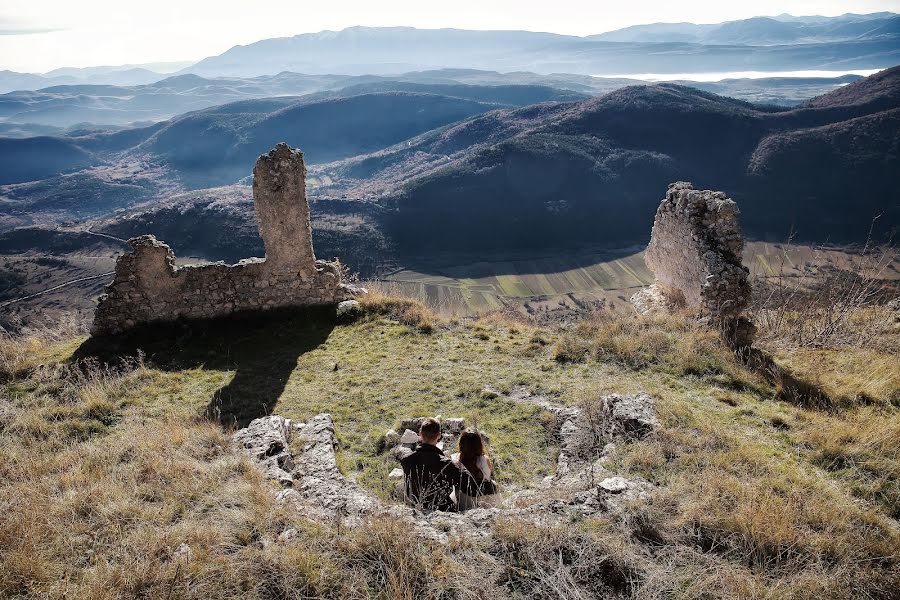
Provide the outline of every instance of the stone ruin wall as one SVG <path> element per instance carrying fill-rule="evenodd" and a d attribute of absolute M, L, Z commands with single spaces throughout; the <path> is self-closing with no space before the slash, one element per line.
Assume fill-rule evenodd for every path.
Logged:
<path fill-rule="evenodd" d="M 275 308 L 334 304 L 353 298 L 361 289 L 341 283 L 341 274 L 336 264 L 316 260 L 313 252 L 309 211 L 305 189 L 306 170 L 301 152 L 281 143 L 269 153 L 259 158 L 254 169 L 253 195 L 259 230 L 266 250 L 266 259 L 250 258 L 231 266 L 222 263 L 177 267 L 172 249 L 149 234 L 128 240 L 133 250 L 118 258 L 113 283 L 108 287 L 97 308 L 92 329 L 94 335 L 115 334 L 141 323 L 172 321 L 180 318 L 199 319 L 225 316 L 236 312 L 266 310 Z"/>
<path fill-rule="evenodd" d="M 697 313 L 711 324 L 719 327 L 739 345 L 748 345 L 752 339 L 753 327 L 741 314 L 749 304 L 751 289 L 748 279 L 749 271 L 742 265 L 743 237 L 738 218 L 738 206 L 722 192 L 695 189 L 687 182 L 672 183 L 657 211 L 648 248 L 644 260 L 657 279 L 652 287 L 635 295 L 633 302 L 640 312 L 648 312 L 653 309 L 683 305 Z"/>

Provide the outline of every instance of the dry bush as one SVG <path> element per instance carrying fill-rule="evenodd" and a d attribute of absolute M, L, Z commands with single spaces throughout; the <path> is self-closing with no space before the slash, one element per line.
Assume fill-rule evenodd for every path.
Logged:
<path fill-rule="evenodd" d="M 825 249 L 816 249 L 814 257 L 802 266 L 787 265 L 787 258 L 782 260 L 774 277 L 757 277 L 753 284 L 753 299 L 749 316 L 758 327 L 758 341 L 779 347 L 842 347 L 877 348 L 890 351 L 897 348 L 900 332 L 897 306 L 890 306 L 890 301 L 900 297 L 900 285 L 886 277 L 888 269 L 898 261 L 897 249 L 889 245 L 875 247 L 866 242 L 862 249 L 852 254 L 850 268 L 840 268 L 830 263 Z"/>
<path fill-rule="evenodd" d="M 367 294 L 359 297 L 359 302 L 367 312 L 386 316 L 423 333 L 433 333 L 438 317 L 421 301 L 396 295 L 390 295 L 376 290 L 372 290 Z"/>

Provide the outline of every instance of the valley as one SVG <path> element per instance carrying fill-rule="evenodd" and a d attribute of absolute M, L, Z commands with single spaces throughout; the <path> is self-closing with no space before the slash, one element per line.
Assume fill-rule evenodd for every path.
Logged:
<path fill-rule="evenodd" d="M 623 248 L 585 248 L 576 255 L 569 251 L 466 255 L 444 255 L 430 259 L 395 256 L 360 281 L 366 288 L 393 295 L 416 299 L 443 317 L 472 319 L 497 311 L 545 323 L 570 323 L 592 312 L 607 310 L 630 314 L 633 310 L 630 300 L 634 293 L 653 282 L 653 276 L 644 263 L 642 245 Z M 97 299 L 111 279 L 116 259 L 127 247 L 114 239 L 84 232 L 84 246 L 75 251 L 48 254 L 32 251 L 0 255 L 0 317 L 0 325 L 13 330 L 24 326 L 39 327 L 66 318 L 82 323 L 89 322 Z M 890 255 L 873 270 L 859 248 L 751 241 L 746 245 L 743 260 L 757 286 L 778 284 L 789 287 L 801 280 L 803 289 L 811 289 L 837 272 L 856 273 L 867 267 L 866 275 L 880 281 L 886 295 L 900 288 L 900 256 Z M 203 264 L 209 260 L 196 255 L 177 253 L 177 264 Z"/>

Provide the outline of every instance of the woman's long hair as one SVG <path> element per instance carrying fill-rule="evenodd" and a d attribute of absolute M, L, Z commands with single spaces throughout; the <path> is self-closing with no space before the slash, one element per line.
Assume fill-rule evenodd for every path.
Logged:
<path fill-rule="evenodd" d="M 476 480 L 484 480 L 484 475 L 478 465 L 477 459 L 484 454 L 484 447 L 481 435 L 473 429 L 469 428 L 462 432 L 459 442 L 460 462 Z"/>

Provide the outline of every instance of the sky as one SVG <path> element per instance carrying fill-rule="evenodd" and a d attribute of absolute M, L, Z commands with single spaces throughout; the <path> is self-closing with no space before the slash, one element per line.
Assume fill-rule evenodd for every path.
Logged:
<path fill-rule="evenodd" d="M 154 0 L 139 3 L 121 0 L 0 0 L 0 68 L 25 72 L 44 72 L 56 68 L 149 63 L 168 61 L 192 61 L 221 53 L 231 47 L 264 39 L 353 26 L 411 26 L 423 28 L 514 29 L 581 35 L 600 33 L 635 24 L 684 21 L 710 23 L 786 12 L 796 15 L 839 15 L 847 12 L 864 13 L 883 11 L 900 12 L 900 0 L 755 0 L 751 2 L 733 2 L 718 0 L 553 0 L 456 0 L 447 3 L 424 0 L 327 0 L 316 2 L 289 0 Z"/>

